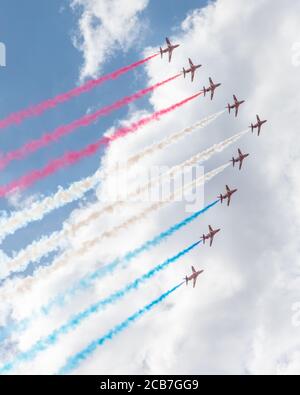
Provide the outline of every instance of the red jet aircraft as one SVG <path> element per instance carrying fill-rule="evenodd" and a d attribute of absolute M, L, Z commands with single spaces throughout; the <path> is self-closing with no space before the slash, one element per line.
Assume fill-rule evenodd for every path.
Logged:
<path fill-rule="evenodd" d="M 207 87 L 203 87 L 203 92 L 205 97 L 206 95 L 206 93 L 211 92 L 211 100 L 213 99 L 215 90 L 217 88 L 222 85 L 221 84 L 221 83 L 214 84 L 211 78 L 209 78 L 210 86 L 211 87 L 205 88 Z"/>
<path fill-rule="evenodd" d="M 225 200 L 228 199 L 227 204 L 228 207 L 230 204 L 232 194 L 234 194 L 237 190 L 238 189 L 230 190 L 231 189 L 227 186 L 229 185 L 226 185 L 226 194 L 224 195 L 220 194 L 218 197 L 221 201 L 222 204 L 224 199 Z"/>
<path fill-rule="evenodd" d="M 250 155 L 251 154 L 243 154 L 239 148 L 238 151 L 239 156 L 238 158 L 234 158 L 234 156 L 231 160 L 232 164 L 233 162 L 233 168 L 235 165 L 235 163 L 240 163 L 239 166 L 239 170 L 241 170 L 244 159 Z"/>
<path fill-rule="evenodd" d="M 192 270 L 192 274 L 189 276 L 185 276 L 184 280 L 185 280 L 187 286 L 189 281 L 193 280 L 193 288 L 195 288 L 197 278 L 200 274 L 204 272 L 204 270 L 195 271 L 197 270 L 192 266 L 191 268 Z"/>
<path fill-rule="evenodd" d="M 209 233 L 206 235 L 203 234 L 202 238 L 203 244 L 205 244 L 205 240 L 211 239 L 210 240 L 210 245 L 211 247 L 213 242 L 214 236 L 221 230 L 219 229 L 213 230 L 211 226 L 209 224 Z"/>
<path fill-rule="evenodd" d="M 196 69 L 200 68 L 202 65 L 198 64 L 200 65 L 194 65 L 191 59 L 189 57 L 188 61 L 189 59 L 190 68 L 186 70 L 187 69 L 183 68 L 184 79 L 186 76 L 186 74 L 191 73 L 191 81 L 193 82 Z"/>
<path fill-rule="evenodd" d="M 162 58 L 164 53 L 168 53 L 169 55 L 169 62 L 171 62 L 173 50 L 180 46 L 178 45 L 180 44 L 172 45 L 170 41 L 167 36 L 166 40 L 167 46 L 167 48 L 163 49 L 160 46 L 160 50 L 161 58 Z"/>
<path fill-rule="evenodd" d="M 257 123 L 256 124 L 252 124 L 251 122 L 251 130 L 253 134 L 254 129 L 257 128 L 258 128 L 258 136 L 260 135 L 261 127 L 263 124 L 267 122 L 267 120 L 265 120 L 261 121 L 258 115 L 256 115 L 257 119 Z"/>
<path fill-rule="evenodd" d="M 234 100 L 234 104 L 230 105 L 229 103 L 227 106 L 229 113 L 231 112 L 231 109 L 235 109 L 235 117 L 237 117 L 239 108 L 239 106 L 245 102 L 245 100 L 241 101 L 238 101 L 235 95 L 233 95 Z"/>

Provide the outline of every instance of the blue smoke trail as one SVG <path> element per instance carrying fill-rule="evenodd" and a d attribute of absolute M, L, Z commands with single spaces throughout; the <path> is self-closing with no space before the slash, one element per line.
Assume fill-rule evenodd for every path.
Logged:
<path fill-rule="evenodd" d="M 79 366 L 81 362 L 87 359 L 97 348 L 97 347 L 101 346 L 109 340 L 111 340 L 118 334 L 127 328 L 146 313 L 152 309 L 180 287 L 181 287 L 183 283 L 181 283 L 176 286 L 168 291 L 164 293 L 159 297 L 130 316 L 125 320 L 110 330 L 103 336 L 97 339 L 92 342 L 85 348 L 73 356 L 68 359 L 66 363 L 58 372 L 58 374 L 66 374 Z"/>
<path fill-rule="evenodd" d="M 0 375 L 12 369 L 20 362 L 25 362 L 34 358 L 39 352 L 43 351 L 58 341 L 60 336 L 73 330 L 80 325 L 82 321 L 88 318 L 92 315 L 100 311 L 100 310 L 124 297 L 132 290 L 137 290 L 139 286 L 170 265 L 188 253 L 201 243 L 201 240 L 195 243 L 182 250 L 174 256 L 165 260 L 164 262 L 158 265 L 140 277 L 129 283 L 123 288 L 113 293 L 107 297 L 93 304 L 86 309 L 75 315 L 65 324 L 55 330 L 49 335 L 39 340 L 28 350 L 21 353 L 12 361 L 4 365 L 0 370 Z"/>
<path fill-rule="evenodd" d="M 188 225 L 211 208 L 217 204 L 220 200 L 218 199 L 212 203 L 176 224 L 172 226 L 168 229 L 131 251 L 130 251 L 123 256 L 117 258 L 110 263 L 97 269 L 93 272 L 87 275 L 75 283 L 74 285 L 50 300 L 46 305 L 41 307 L 39 312 L 35 313 L 31 317 L 23 319 L 18 323 L 12 324 L 7 330 L 8 333 L 15 331 L 21 332 L 25 330 L 34 319 L 34 318 L 39 316 L 39 314 L 48 315 L 53 308 L 58 305 L 63 306 L 66 302 L 66 301 L 79 292 L 87 289 L 97 280 L 108 274 L 110 274 L 121 264 L 125 265 L 141 254 L 148 251 L 149 249 L 158 245 L 163 241 L 184 227 Z"/>
<path fill-rule="evenodd" d="M 110 274 L 121 264 L 125 265 L 142 253 L 147 252 L 151 248 L 156 246 L 182 228 L 186 226 L 217 204 L 220 200 L 219 199 L 176 224 L 135 249 L 122 256 L 117 258 L 110 263 L 97 269 L 93 272 L 84 277 L 63 293 L 52 299 L 47 305 L 42 308 L 44 314 L 48 314 L 54 305 L 63 305 L 68 297 L 74 296 L 77 292 L 82 291 L 90 287 L 94 281 L 105 276 L 105 275 Z"/>

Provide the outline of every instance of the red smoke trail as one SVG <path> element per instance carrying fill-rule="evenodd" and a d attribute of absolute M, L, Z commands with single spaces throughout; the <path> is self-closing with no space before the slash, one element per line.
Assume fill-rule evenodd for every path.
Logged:
<path fill-rule="evenodd" d="M 80 127 L 87 126 L 99 118 L 107 115 L 113 111 L 118 109 L 132 102 L 153 91 L 159 87 L 177 78 L 182 74 L 178 74 L 174 76 L 156 84 L 141 90 L 134 94 L 121 99 L 111 105 L 102 108 L 93 113 L 76 120 L 66 125 L 60 126 L 52 132 L 44 134 L 41 138 L 30 141 L 21 147 L 2 156 L 0 160 L 0 169 L 2 169 L 8 165 L 12 160 L 19 160 L 43 147 L 44 147 L 70 133 Z"/>
<path fill-rule="evenodd" d="M 45 111 L 71 99 L 72 98 L 89 91 L 93 89 L 106 81 L 118 78 L 118 77 L 127 72 L 147 62 L 157 56 L 159 54 L 155 54 L 146 58 L 124 67 L 116 71 L 96 79 L 91 80 L 84 84 L 65 93 L 58 95 L 52 99 L 49 99 L 27 109 L 22 110 L 11 114 L 6 118 L 0 121 L 0 129 L 7 127 L 13 124 L 18 124 L 27 118 L 40 115 Z"/>
<path fill-rule="evenodd" d="M 129 127 L 122 127 L 117 130 L 114 135 L 107 137 L 103 137 L 96 142 L 79 151 L 66 152 L 63 156 L 50 162 L 43 168 L 39 170 L 35 170 L 29 173 L 15 181 L 0 187 L 0 197 L 6 196 L 8 194 L 17 189 L 25 188 L 30 186 L 36 182 L 56 172 L 64 167 L 69 166 L 88 156 L 95 154 L 102 145 L 106 145 L 117 139 L 125 136 L 130 133 L 137 131 L 139 128 L 148 124 L 155 120 L 159 120 L 160 117 L 169 113 L 189 102 L 203 93 L 201 91 L 171 106 L 156 112 L 151 115 L 131 124 Z"/>

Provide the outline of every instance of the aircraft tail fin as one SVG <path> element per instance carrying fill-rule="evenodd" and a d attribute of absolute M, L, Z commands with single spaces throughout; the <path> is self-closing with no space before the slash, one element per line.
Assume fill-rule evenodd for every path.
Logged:
<path fill-rule="evenodd" d="M 232 159 L 233 160 L 231 160 L 233 164 L 233 168 L 235 165 L 235 160 L 233 156 Z"/>
<path fill-rule="evenodd" d="M 163 51 L 161 47 L 160 48 L 161 59 L 163 56 Z"/>
<path fill-rule="evenodd" d="M 186 76 L 186 72 L 185 68 L 183 68 L 183 73 L 185 79 Z"/>
<path fill-rule="evenodd" d="M 221 194 L 217 197 L 221 200 L 221 205 L 223 202 L 223 195 Z"/>
<path fill-rule="evenodd" d="M 254 127 L 253 123 L 252 125 L 251 123 L 251 130 L 253 134 Z"/>
<path fill-rule="evenodd" d="M 205 235 L 203 233 L 202 239 L 204 245 L 205 243 Z"/>
<path fill-rule="evenodd" d="M 229 114 L 231 113 L 231 108 L 229 103 L 227 106 Z"/>
<path fill-rule="evenodd" d="M 205 97 L 207 92 L 207 91 L 205 87 L 203 87 L 203 92 Z"/>

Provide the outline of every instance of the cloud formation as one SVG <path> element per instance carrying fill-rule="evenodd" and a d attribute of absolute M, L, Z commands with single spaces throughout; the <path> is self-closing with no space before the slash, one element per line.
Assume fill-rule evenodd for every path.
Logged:
<path fill-rule="evenodd" d="M 129 1 L 125 0 L 74 0 L 71 2 L 73 9 L 80 9 L 79 30 L 78 34 L 74 39 L 75 46 L 83 53 L 84 63 L 80 75 L 81 80 L 90 77 L 96 77 L 101 70 L 103 64 L 113 55 L 116 50 L 120 49 L 124 51 L 128 50 L 136 41 L 141 31 L 142 26 L 140 15 L 147 6 L 149 0 L 133 0 Z"/>

